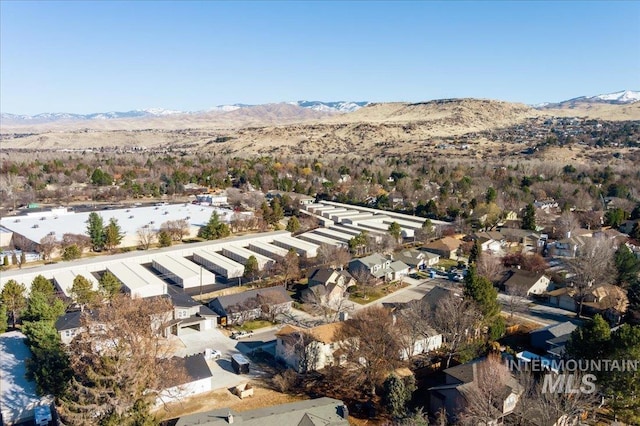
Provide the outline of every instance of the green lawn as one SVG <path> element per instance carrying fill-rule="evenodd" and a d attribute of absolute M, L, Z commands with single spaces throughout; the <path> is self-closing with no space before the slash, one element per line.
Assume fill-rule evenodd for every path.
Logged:
<path fill-rule="evenodd" d="M 437 264 L 436 266 L 443 267 L 447 270 L 451 267 L 457 267 L 458 263 L 458 261 L 457 260 L 447 259 L 443 259 L 441 258 Z"/>
<path fill-rule="evenodd" d="M 404 283 L 401 284 L 399 281 L 382 285 L 378 287 L 372 288 L 367 289 L 367 298 L 365 299 L 363 294 L 360 289 L 356 289 L 351 295 L 349 300 L 353 301 L 359 304 L 364 305 L 369 304 L 400 289 L 408 286 L 410 284 Z"/>
<path fill-rule="evenodd" d="M 262 328 L 267 327 L 269 327 L 273 325 L 270 321 L 257 319 L 255 320 L 247 321 L 241 326 L 236 327 L 240 330 L 247 331 L 251 331 Z"/>

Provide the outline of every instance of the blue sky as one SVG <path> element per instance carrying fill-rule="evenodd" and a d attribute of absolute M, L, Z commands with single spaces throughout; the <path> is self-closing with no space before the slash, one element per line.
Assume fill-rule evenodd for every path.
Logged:
<path fill-rule="evenodd" d="M 0 1 L 0 111 L 13 113 L 68 112 L 85 113 L 155 107 L 183 110 L 198 110 L 222 104 L 241 103 L 252 104 L 299 100 L 419 101 L 449 97 L 480 97 L 528 103 L 562 100 L 582 95 L 594 95 L 627 89 L 640 90 L 640 2 L 559 2 L 385 1 L 247 2 L 139 2 L 76 1 L 54 2 Z"/>

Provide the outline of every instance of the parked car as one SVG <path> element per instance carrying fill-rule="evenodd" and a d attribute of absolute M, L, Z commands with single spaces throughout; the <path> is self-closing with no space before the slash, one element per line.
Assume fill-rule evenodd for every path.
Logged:
<path fill-rule="evenodd" d="M 231 334 L 231 338 L 237 340 L 244 338 L 250 337 L 253 335 L 253 331 L 244 331 L 240 330 L 242 331 L 237 331 Z"/>
<path fill-rule="evenodd" d="M 211 359 L 216 360 L 220 359 L 222 355 L 221 351 L 209 348 L 206 348 L 204 352 L 205 359 Z"/>

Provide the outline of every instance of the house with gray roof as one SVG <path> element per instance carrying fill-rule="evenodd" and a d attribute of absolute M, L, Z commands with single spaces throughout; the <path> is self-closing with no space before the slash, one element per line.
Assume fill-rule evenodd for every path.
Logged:
<path fill-rule="evenodd" d="M 156 406 L 177 401 L 213 390 L 213 384 L 212 373 L 203 354 L 201 353 L 181 358 L 177 356 L 163 361 L 167 364 L 164 368 L 171 368 L 183 374 L 177 374 L 170 382 L 164 384 L 164 388 L 159 394 L 156 399 Z"/>
<path fill-rule="evenodd" d="M 410 267 L 411 271 L 421 270 L 433 265 L 437 264 L 440 258 L 438 254 L 415 249 L 407 249 L 394 253 L 393 258 L 398 261 L 401 261 Z"/>
<path fill-rule="evenodd" d="M 373 254 L 365 257 L 354 259 L 349 263 L 348 268 L 349 271 L 352 275 L 362 273 L 359 271 L 368 271 L 377 281 L 390 281 L 397 280 L 404 276 L 408 275 L 410 267 L 402 261 L 395 261 L 384 256 L 378 253 Z"/>
<path fill-rule="evenodd" d="M 548 342 L 563 336 L 568 336 L 578 327 L 570 321 L 567 321 L 562 323 L 549 325 L 549 326 L 536 330 L 534 330 L 529 333 L 531 341 L 531 345 L 536 348 L 546 351 L 557 346 L 560 341 L 556 340 L 552 343 Z"/>
<path fill-rule="evenodd" d="M 348 416 L 349 412 L 345 404 L 340 400 L 324 397 L 240 412 L 226 408 L 184 416 L 178 419 L 174 426 L 226 426 L 233 424 L 248 426 L 349 426 Z"/>
<path fill-rule="evenodd" d="M 221 324 L 238 324 L 250 320 L 263 317 L 272 317 L 278 314 L 287 313 L 291 310 L 291 306 L 293 301 L 283 286 L 278 286 L 245 291 L 240 293 L 217 297 L 209 303 L 209 307 L 221 317 Z"/>

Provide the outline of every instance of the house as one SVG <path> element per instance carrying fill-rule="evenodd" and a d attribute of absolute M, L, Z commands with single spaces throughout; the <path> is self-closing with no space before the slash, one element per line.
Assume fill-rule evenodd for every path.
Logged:
<path fill-rule="evenodd" d="M 320 304 L 327 306 L 335 306 L 341 302 L 345 297 L 348 288 L 357 285 L 356 280 L 345 270 L 337 270 L 329 268 L 317 268 L 312 271 L 308 278 L 308 288 L 303 291 L 303 300 L 306 293 L 312 291 L 320 297 Z M 323 290 L 319 292 L 315 292 L 314 288 L 318 286 L 322 286 Z"/>
<path fill-rule="evenodd" d="M 444 384 L 429 389 L 430 399 L 429 412 L 435 416 L 444 409 L 448 419 L 452 423 L 458 420 L 459 415 L 464 411 L 468 403 L 467 399 L 470 392 L 478 392 L 478 382 L 487 382 L 490 371 L 485 364 L 489 361 L 485 358 L 476 360 L 444 370 Z M 502 383 L 496 384 L 497 399 L 494 403 L 495 414 L 494 421 L 486 424 L 496 425 L 504 423 L 504 418 L 513 412 L 524 389 L 510 373 L 502 376 Z"/>
<path fill-rule="evenodd" d="M 567 321 L 562 323 L 550 325 L 546 327 L 531 331 L 529 334 L 530 335 L 531 345 L 535 348 L 546 351 L 559 345 L 559 341 L 549 343 L 549 341 L 562 336 L 570 336 L 571 332 L 578 327 L 569 321 Z"/>
<path fill-rule="evenodd" d="M 428 266 L 432 266 L 438 263 L 440 256 L 434 253 L 415 249 L 408 249 L 395 253 L 393 256 L 395 260 L 403 262 L 410 267 L 410 271 L 422 270 L 427 268 Z"/>
<path fill-rule="evenodd" d="M 501 286 L 507 294 L 513 294 L 526 296 L 537 295 L 537 296 L 545 294 L 550 289 L 551 283 L 550 278 L 542 272 L 533 272 L 517 269 L 513 269 L 506 272 L 502 282 Z"/>
<path fill-rule="evenodd" d="M 204 393 L 213 390 L 213 384 L 212 373 L 203 354 L 199 353 L 185 358 L 174 357 L 167 361 L 167 368 L 171 368 L 178 371 L 182 370 L 183 374 L 178 374 L 172 383 L 166 383 L 164 388 L 157 396 L 155 405 L 159 406 L 163 404 L 179 401 L 186 398 Z"/>
<path fill-rule="evenodd" d="M 245 426 L 349 426 L 349 411 L 347 407 L 342 401 L 326 397 L 270 406 L 263 408 L 239 412 L 232 411 L 229 407 L 180 417 L 175 423 L 175 426 L 227 426 L 234 423 Z"/>
<path fill-rule="evenodd" d="M 619 231 L 623 233 L 628 235 L 632 232 L 633 228 L 636 224 L 640 223 L 640 219 L 635 219 L 637 220 L 627 220 L 622 223 L 619 227 Z"/>
<path fill-rule="evenodd" d="M 437 254 L 446 259 L 452 259 L 457 260 L 458 258 L 457 252 L 462 242 L 455 238 L 449 237 L 445 237 L 438 240 L 432 242 L 423 246 L 423 249 L 426 251 Z"/>
<path fill-rule="evenodd" d="M 262 317 L 272 318 L 279 314 L 290 312 L 293 300 L 282 286 L 273 287 L 251 290 L 229 295 L 217 297 L 209 303 L 209 307 L 220 316 L 222 325 L 232 324 L 236 324 Z"/>
<path fill-rule="evenodd" d="M 400 335 L 401 348 L 399 355 L 400 359 L 405 360 L 417 355 L 437 350 L 442 346 L 443 340 L 443 335 L 429 326 L 424 332 L 429 336 L 411 336 L 406 334 Z M 408 303 L 397 302 L 392 304 L 391 306 L 383 304 L 384 307 L 390 308 L 393 314 L 393 319 L 395 324 L 396 318 L 395 314 L 409 307 Z"/>
<path fill-rule="evenodd" d="M 563 257 L 567 257 L 571 258 L 575 257 L 579 249 L 586 244 L 586 239 L 592 236 L 580 236 L 574 236 L 557 241 L 550 246 L 550 253 L 552 256 Z"/>
<path fill-rule="evenodd" d="M 173 307 L 173 311 L 170 318 L 166 318 L 166 323 L 164 335 L 165 337 L 169 334 L 180 335 L 182 330 L 186 328 L 202 331 L 211 329 L 217 326 L 218 315 L 208 307 L 195 300 L 187 294 L 169 285 L 168 291 Z"/>
<path fill-rule="evenodd" d="M 510 228 L 501 228 L 500 233 L 505 237 L 505 243 L 507 247 L 521 247 L 523 252 L 531 252 L 529 251 L 537 252 L 539 248 L 543 246 L 544 242 L 539 234 L 529 230 Z"/>
<path fill-rule="evenodd" d="M 344 322 L 335 322 L 306 329 L 291 325 L 286 325 L 276 333 L 276 359 L 283 361 L 286 365 L 300 372 L 321 370 L 327 366 L 344 363 L 345 359 L 341 357 L 341 352 L 339 342 L 336 338 L 338 332 L 344 326 Z"/>
<path fill-rule="evenodd" d="M 628 298 L 625 290 L 617 286 L 608 284 L 603 284 L 589 289 L 583 300 L 583 313 L 589 315 L 594 315 L 598 313 L 613 323 L 617 323 L 626 312 L 629 304 Z M 561 308 L 577 312 L 579 306 L 576 300 L 577 290 L 570 286 L 569 286 L 546 292 L 550 304 L 557 306 Z"/>
<path fill-rule="evenodd" d="M 507 240 L 505 238 L 499 231 L 487 231 L 485 232 L 479 232 L 474 234 L 472 239 L 479 241 L 481 248 L 482 252 L 498 253 L 502 253 Z"/>
<path fill-rule="evenodd" d="M 421 300 L 429 305 L 430 310 L 434 311 L 440 303 L 443 298 L 447 297 L 451 294 L 457 297 L 462 297 L 462 296 L 458 289 L 452 288 L 447 288 L 439 286 L 435 286 L 424 295 Z"/>
<path fill-rule="evenodd" d="M 409 271 L 409 266 L 401 261 L 389 259 L 378 253 L 374 253 L 374 254 L 364 257 L 352 260 L 348 266 L 349 272 L 353 275 L 357 276 L 362 271 L 369 271 L 372 276 L 377 280 L 382 281 L 390 281 L 397 280 L 404 276 L 408 275 Z"/>
<path fill-rule="evenodd" d="M 70 344 L 74 337 L 79 334 L 85 329 L 82 323 L 82 319 L 83 311 L 71 311 L 64 314 L 57 319 L 54 325 L 60 336 L 62 343 L 67 345 Z M 92 315 L 96 313 L 93 311 L 84 311 L 85 314 Z"/>

